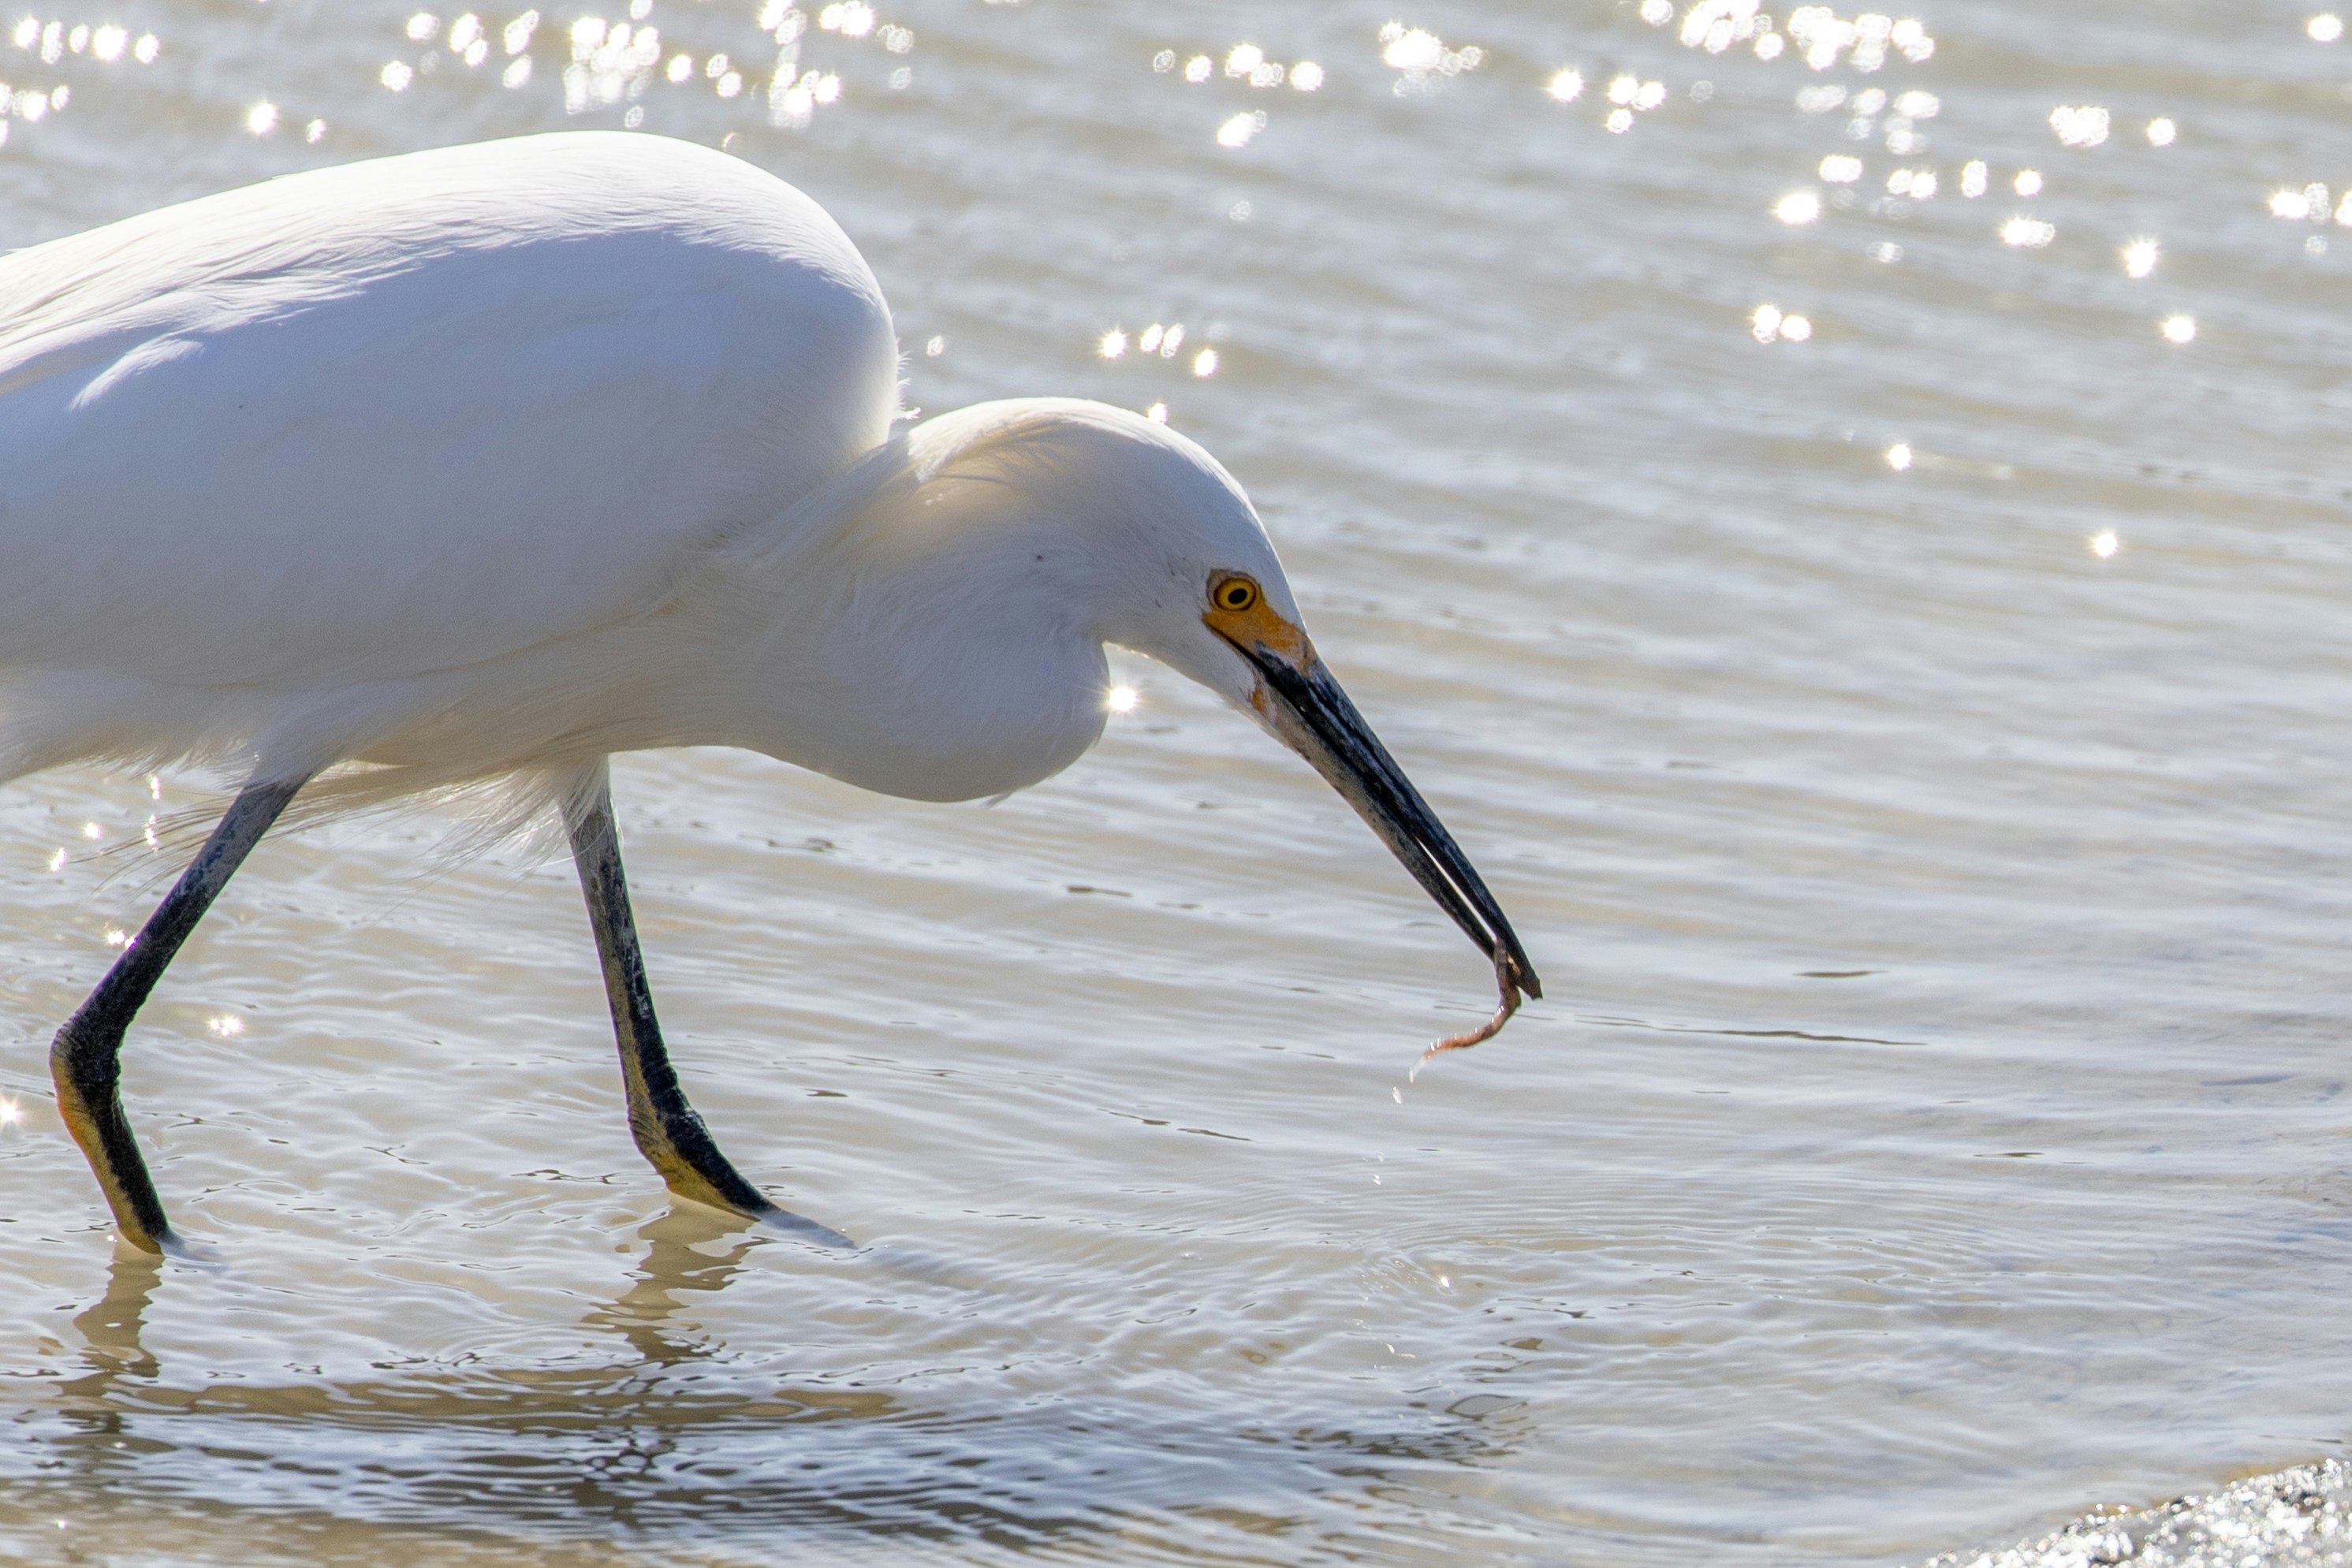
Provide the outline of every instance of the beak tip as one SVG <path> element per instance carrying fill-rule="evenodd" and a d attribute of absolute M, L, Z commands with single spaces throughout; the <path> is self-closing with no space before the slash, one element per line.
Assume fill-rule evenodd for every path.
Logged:
<path fill-rule="evenodd" d="M 1459 849 L 1366 724 L 1330 673 L 1309 652 L 1303 666 L 1267 648 L 1234 643 L 1258 675 L 1253 705 L 1276 735 L 1295 748 L 1333 785 L 1459 927 L 1493 963 L 1503 1002 L 1495 1028 L 1515 1009 L 1519 996 L 1540 1000 L 1542 987 L 1500 907 Z M 1441 1050 L 1459 1049 L 1486 1035 L 1443 1043 Z"/>

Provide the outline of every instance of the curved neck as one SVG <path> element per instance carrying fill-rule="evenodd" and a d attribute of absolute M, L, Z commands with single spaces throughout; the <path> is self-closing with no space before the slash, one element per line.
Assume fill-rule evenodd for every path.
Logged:
<path fill-rule="evenodd" d="M 1107 672 L 1100 632 L 1091 622 L 1083 584 L 1071 580 L 1066 550 L 1020 491 L 997 484 L 943 484 L 904 437 L 883 446 L 755 538 L 725 551 L 703 580 L 709 607 L 705 643 L 733 723 L 724 739 L 883 793 L 929 800 L 959 800 L 1003 793 L 1046 779 L 1080 757 L 1101 734 Z"/>

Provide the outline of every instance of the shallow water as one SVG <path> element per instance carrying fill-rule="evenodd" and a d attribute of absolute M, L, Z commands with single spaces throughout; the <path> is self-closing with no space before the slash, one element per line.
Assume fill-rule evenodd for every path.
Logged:
<path fill-rule="evenodd" d="M 570 63 L 578 9 L 550 8 L 513 88 L 500 11 L 469 67 L 444 16 L 349 0 L 79 2 L 1 37 L 0 245 L 19 245 L 278 172 L 478 137 L 623 121 L 732 148 L 823 199 L 868 255 L 898 309 L 914 405 L 1053 391 L 1165 408 L 1252 488 L 1328 655 L 1512 912 L 1549 987 L 1498 1041 L 1405 1081 L 1421 1045 L 1487 1005 L 1484 965 L 1307 770 L 1197 692 L 1130 663 L 1143 701 L 1076 769 L 994 809 L 908 806 L 722 751 L 625 758 L 615 782 L 656 986 L 692 1093 L 753 1179 L 868 1246 L 840 1256 L 673 1210 L 628 1144 L 593 956 L 569 869 L 514 852 L 448 864 L 433 815 L 344 825 L 267 845 L 172 972 L 130 1047 L 126 1092 L 174 1215 L 226 1261 L 158 1268 L 115 1250 L 94 1186 L 47 1103 L 43 1047 L 170 872 L 142 830 L 214 802 L 206 779 L 51 774 L 0 791 L 0 976 L 19 1120 L 0 1129 L 0 1553 L 29 1561 L 485 1563 L 949 1560 L 1826 1564 L 1904 1560 L 2341 1451 L 2347 1434 L 2352 758 L 2347 232 L 2329 220 L 2352 172 L 2352 42 L 2316 40 L 2295 8 L 1937 0 L 1918 58 L 1771 58 L 1606 4 L 1458 5 L 1402 17 L 1364 5 L 896 4 L 804 18 L 789 96 L 753 0 L 654 0 L 659 49 Z M 1240 43 L 1324 72 L 1315 91 L 1223 75 Z M 2104 141 L 2062 144 L 2056 106 L 2108 110 Z M 1933 195 L 1890 197 L 1895 170 L 1933 172 Z"/>

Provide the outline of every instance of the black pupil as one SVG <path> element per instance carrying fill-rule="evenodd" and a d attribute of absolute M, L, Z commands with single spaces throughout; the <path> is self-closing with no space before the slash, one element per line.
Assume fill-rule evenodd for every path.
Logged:
<path fill-rule="evenodd" d="M 1226 592 L 1227 607 L 1238 610 L 1246 606 L 1250 599 L 1249 590 L 1244 586 L 1236 584 L 1229 587 Z"/>

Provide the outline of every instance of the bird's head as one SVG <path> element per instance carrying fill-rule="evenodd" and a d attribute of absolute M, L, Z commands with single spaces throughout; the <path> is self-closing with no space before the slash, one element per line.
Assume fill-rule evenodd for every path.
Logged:
<path fill-rule="evenodd" d="M 930 420 L 908 434 L 925 489 L 941 484 L 980 486 L 978 509 L 1019 530 L 1046 604 L 1079 606 L 1083 636 L 1139 651 L 1217 692 L 1307 761 L 1339 793 L 1495 966 L 1507 1011 L 1519 994 L 1540 996 L 1539 981 L 1510 925 L 1476 872 L 1317 653 L 1270 540 L 1242 487 L 1202 447 L 1164 425 L 1105 404 L 1070 400 L 1024 400 L 979 405 Z"/>

